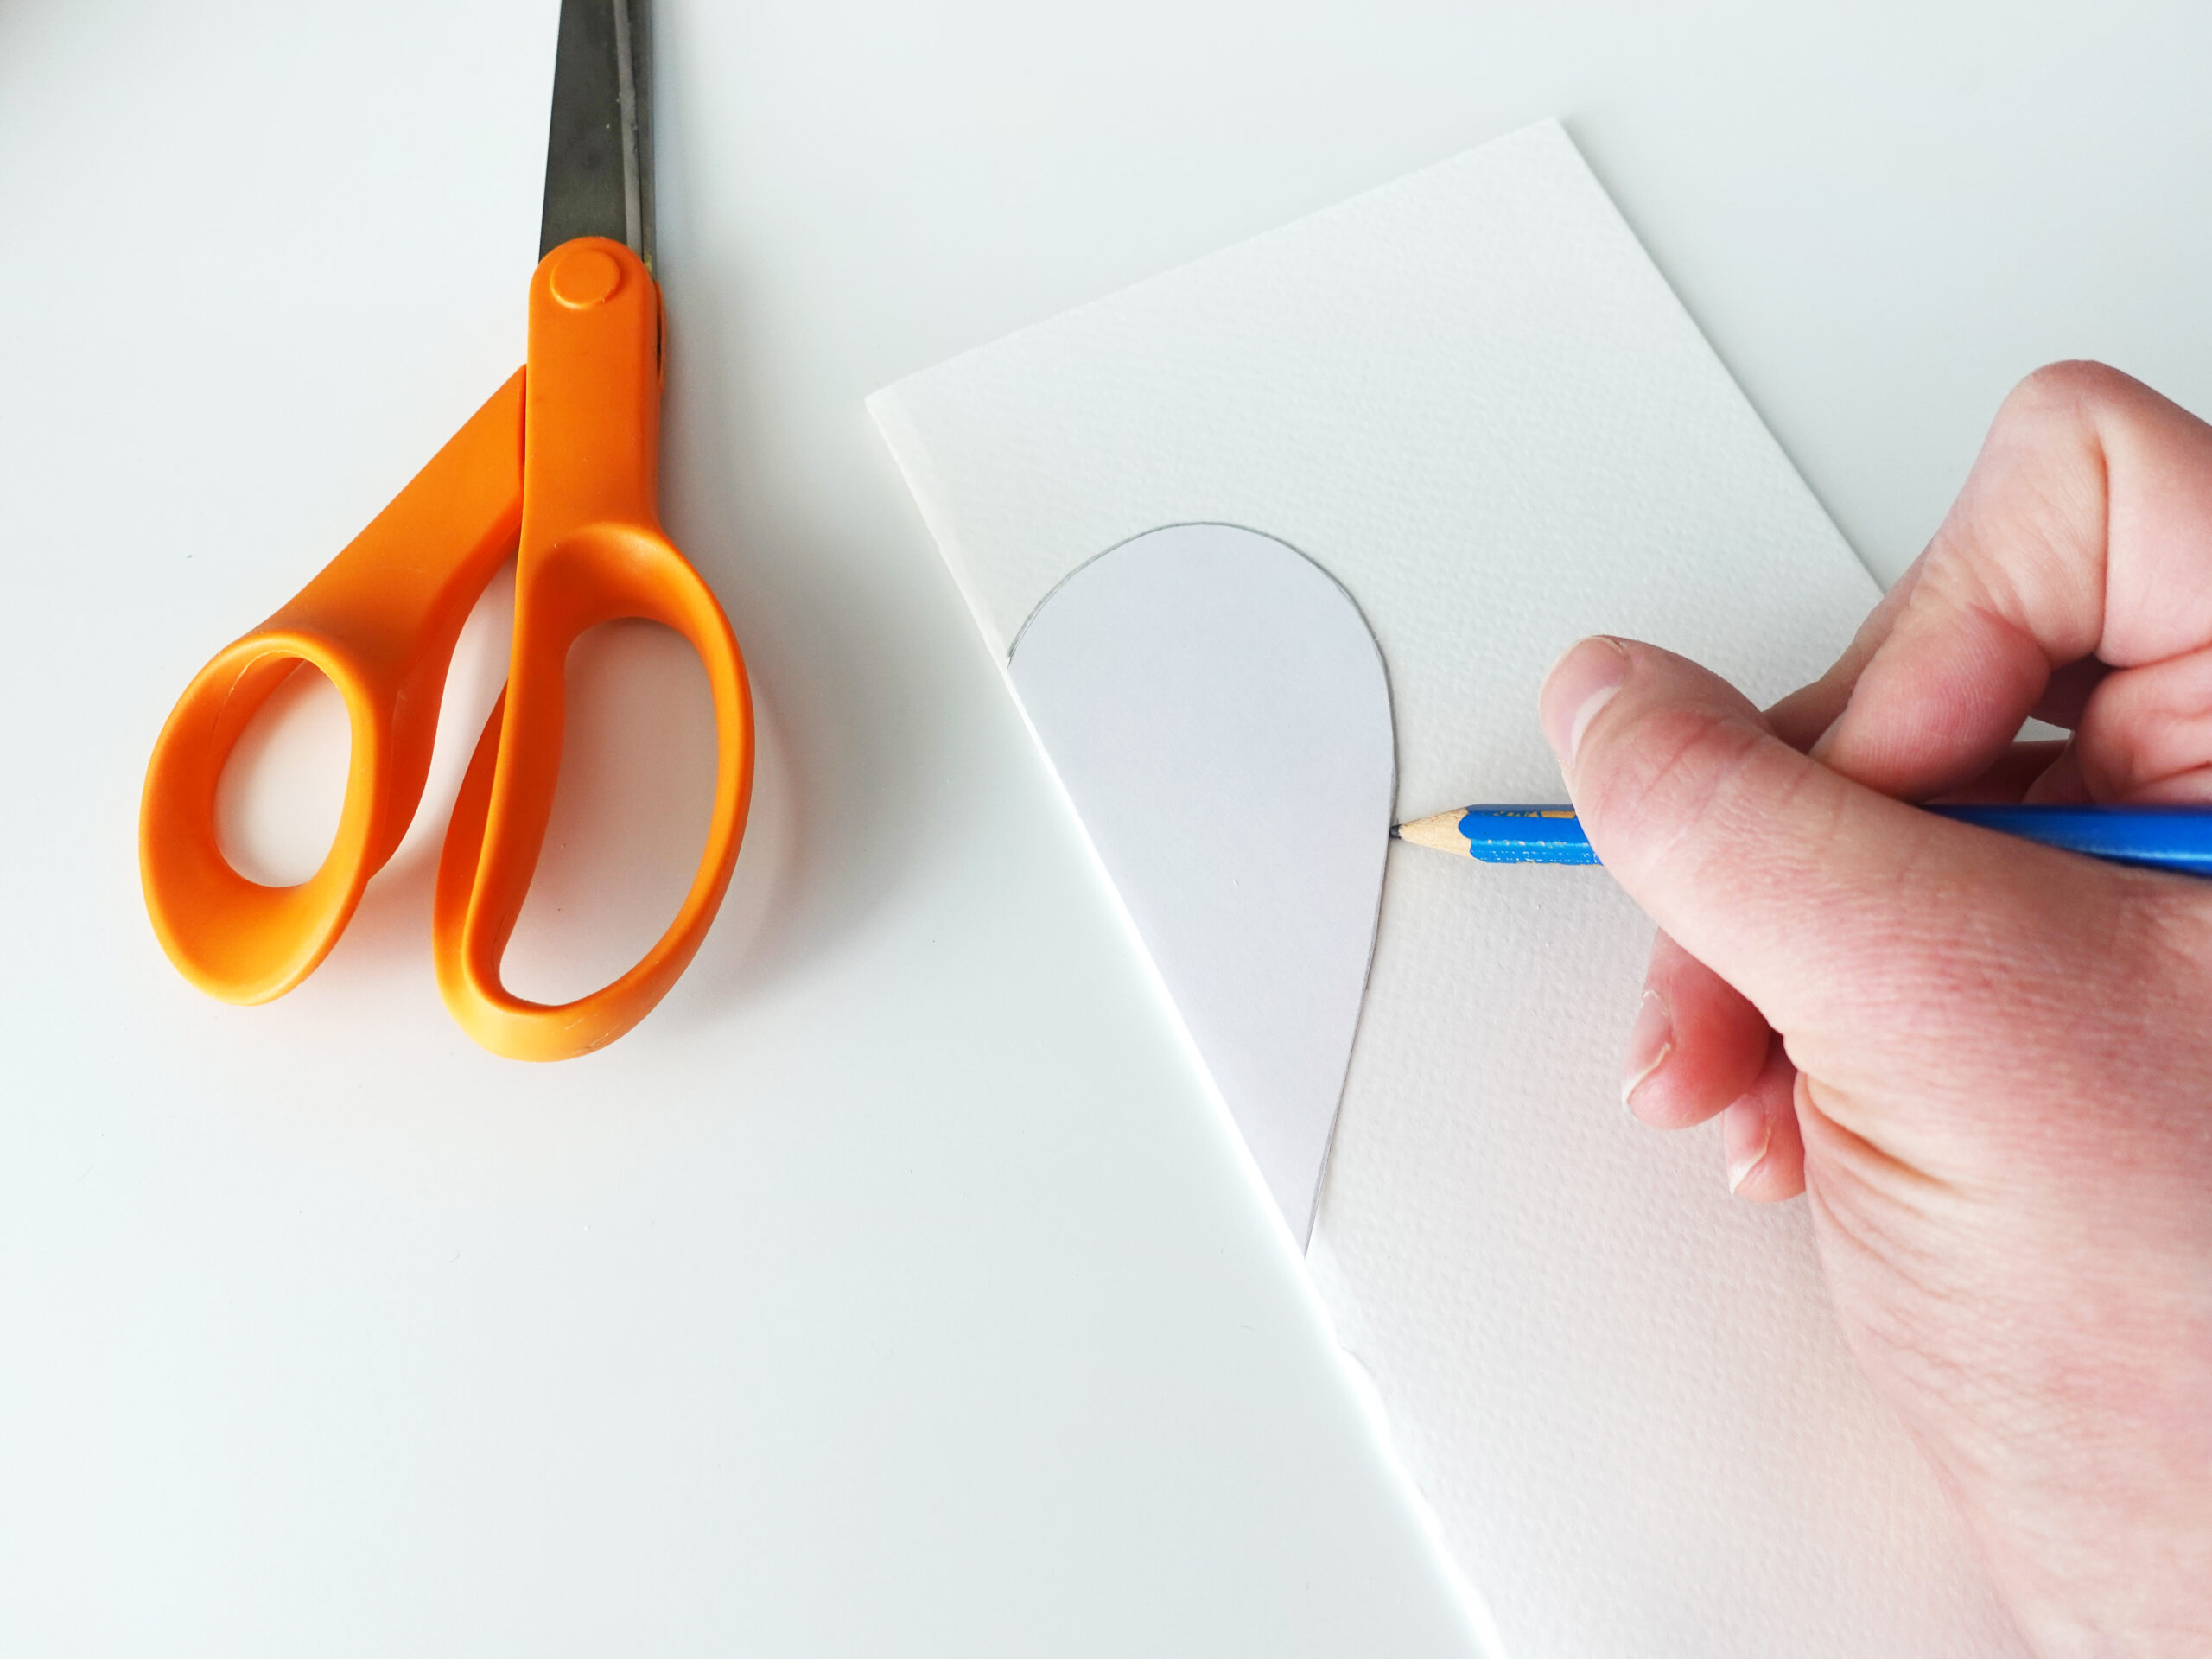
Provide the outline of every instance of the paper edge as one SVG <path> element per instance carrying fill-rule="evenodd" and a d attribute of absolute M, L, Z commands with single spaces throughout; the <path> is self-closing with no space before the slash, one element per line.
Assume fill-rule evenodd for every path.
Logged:
<path fill-rule="evenodd" d="M 972 358 L 1026 339 L 1097 307 L 1111 304 L 1157 283 L 1201 270 L 1227 257 L 1255 250 L 1306 226 L 1309 223 L 1353 205 L 1414 188 L 1433 173 L 1456 166 L 1473 156 L 1556 131 L 1602 195 L 1605 193 L 1560 116 L 1545 116 L 1465 146 L 1410 170 L 1395 173 L 1351 190 L 1287 219 L 1139 276 L 961 350 L 927 366 L 901 376 L 868 397 L 872 410 L 880 398 L 966 363 Z M 1608 198 L 1607 205 L 1639 249 L 1649 251 Z"/>
<path fill-rule="evenodd" d="M 1001 635 L 967 572 L 972 563 L 951 524 L 939 507 L 932 455 L 905 404 L 903 390 L 915 377 L 908 377 L 868 396 L 864 404 L 893 460 L 932 541 L 940 563 L 952 578 L 994 661 L 1004 671 L 1013 646 Z"/>

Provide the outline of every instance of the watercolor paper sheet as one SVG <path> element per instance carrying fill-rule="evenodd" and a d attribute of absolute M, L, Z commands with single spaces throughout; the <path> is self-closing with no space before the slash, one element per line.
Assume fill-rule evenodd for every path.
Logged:
<path fill-rule="evenodd" d="M 1380 644 L 1395 715 L 1399 819 L 1483 799 L 1556 799 L 1560 787 L 1532 707 L 1545 665 L 1581 633 L 1629 632 L 1699 658 L 1764 701 L 1815 675 L 1845 644 L 1877 592 L 1554 123 L 1535 126 L 914 376 L 870 404 L 989 646 L 1001 659 L 1053 588 L 1100 552 L 1165 524 L 1242 524 L 1296 547 L 1345 588 Z M 1619 1105 L 1618 1065 L 1650 929 L 1599 871 L 1497 868 L 1392 845 L 1372 965 L 1307 1262 L 1348 1352 L 1373 1376 L 1402 1454 L 1514 1658 L 1994 1656 L 2018 1650 L 1955 1522 L 1905 1433 L 1858 1376 L 1833 1323 L 1802 1205 L 1758 1209 L 1729 1198 L 1710 1131 L 1665 1137 L 1633 1123 Z"/>

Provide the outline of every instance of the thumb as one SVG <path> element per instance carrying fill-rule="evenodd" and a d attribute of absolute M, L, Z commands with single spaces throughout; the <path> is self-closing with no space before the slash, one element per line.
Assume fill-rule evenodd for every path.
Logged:
<path fill-rule="evenodd" d="M 1670 937 L 1740 991 L 1783 1037 L 1799 1070 L 1857 1093 L 1909 1068 L 1917 1094 L 1988 1097 L 1991 1084 L 2027 1065 L 2048 1089 L 2054 1063 L 2084 1069 L 2083 1087 L 2108 1086 L 2120 1031 L 2105 1041 L 2079 1041 L 2082 1013 L 2101 1007 L 2148 1016 L 2160 956 L 2161 914 L 2182 879 L 2109 866 L 1945 820 L 1872 792 L 1788 747 L 1740 693 L 1694 664 L 1652 646 L 1600 637 L 1577 645 L 1554 669 L 1541 696 L 1541 716 L 1585 827 L 1605 866 Z M 2054 1060 L 2048 1034 L 2071 1027 L 2077 1039 Z"/>

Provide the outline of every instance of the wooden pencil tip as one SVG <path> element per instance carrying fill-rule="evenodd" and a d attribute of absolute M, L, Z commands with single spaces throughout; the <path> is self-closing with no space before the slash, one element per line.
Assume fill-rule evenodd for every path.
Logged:
<path fill-rule="evenodd" d="M 1394 833 L 1402 840 L 1444 852 L 1465 855 L 1469 842 L 1458 827 L 1462 812 L 1448 811 L 1398 826 Z"/>

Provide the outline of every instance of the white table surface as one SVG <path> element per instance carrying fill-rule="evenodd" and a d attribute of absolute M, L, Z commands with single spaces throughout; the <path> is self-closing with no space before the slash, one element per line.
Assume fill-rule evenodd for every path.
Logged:
<path fill-rule="evenodd" d="M 861 408 L 866 392 L 915 368 L 1548 113 L 1558 113 L 1869 565 L 1892 577 L 1936 522 L 2005 386 L 2045 359 L 2099 354 L 2209 407 L 2207 16 L 2192 5 L 1262 3 L 1260 0 L 659 4 L 661 266 L 673 328 L 664 485 L 669 526 L 721 592 L 748 651 L 766 731 L 754 838 L 715 940 L 663 1011 L 607 1055 L 543 1069 L 482 1057 L 442 1020 L 423 937 L 438 821 L 421 825 L 328 964 L 294 996 L 259 1011 L 206 1002 L 169 972 L 143 918 L 134 866 L 136 795 L 148 744 L 189 673 L 334 553 L 521 357 L 552 56 L 553 0 L 390 0 L 380 5 L 15 0 L 0 10 L 0 495 L 8 540 L 6 812 L 0 815 L 0 1649 L 11 1655 L 1463 1653 L 1474 1628 L 1327 1335 L 1284 1236 L 1178 1037 Z M 687 681 L 633 639 L 647 688 L 607 718 L 603 745 L 683 749 Z M 563 891 L 591 917 L 588 862 Z M 481 653 L 459 703 L 489 696 Z"/>

